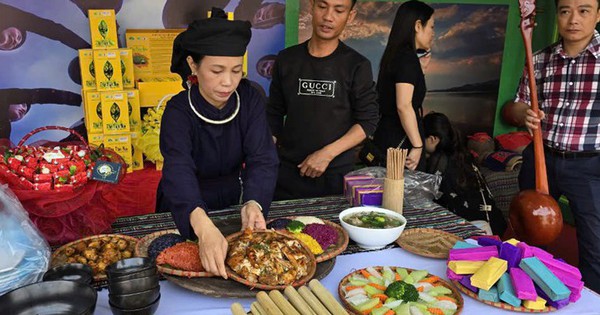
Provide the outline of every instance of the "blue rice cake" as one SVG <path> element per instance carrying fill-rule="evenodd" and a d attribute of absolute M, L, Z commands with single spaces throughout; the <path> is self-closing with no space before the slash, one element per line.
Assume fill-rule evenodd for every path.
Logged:
<path fill-rule="evenodd" d="M 494 302 L 500 302 L 498 291 L 496 286 L 493 286 L 488 290 L 479 289 L 478 295 L 479 299 Z"/>
<path fill-rule="evenodd" d="M 481 246 L 479 246 L 474 244 L 468 243 L 464 241 L 457 241 L 453 247 L 452 249 L 459 249 L 472 248 L 476 248 Z"/>
<path fill-rule="evenodd" d="M 504 273 L 498 281 L 497 286 L 498 291 L 500 300 L 501 300 L 513 306 L 518 307 L 520 306 L 522 301 L 515 295 L 513 287 L 512 282 L 508 273 Z"/>
<path fill-rule="evenodd" d="M 521 260 L 519 267 L 529 275 L 532 279 L 546 294 L 552 301 L 556 301 L 568 298 L 571 292 L 537 257 L 529 257 Z"/>

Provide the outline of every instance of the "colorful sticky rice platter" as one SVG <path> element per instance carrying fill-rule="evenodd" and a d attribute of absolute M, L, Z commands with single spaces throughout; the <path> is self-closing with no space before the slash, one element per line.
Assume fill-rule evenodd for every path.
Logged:
<path fill-rule="evenodd" d="M 347 310 L 353 314 L 368 315 L 422 315 L 426 314 L 447 315 L 459 314 L 463 306 L 463 301 L 459 292 L 450 284 L 436 276 L 430 274 L 425 270 L 414 270 L 406 268 L 384 266 L 386 267 L 370 267 L 356 271 L 346 276 L 340 283 L 338 293 Z"/>
<path fill-rule="evenodd" d="M 280 218 L 271 221 L 267 224 L 267 228 L 275 230 L 292 236 L 303 242 L 311 251 L 315 256 L 317 262 L 325 261 L 338 255 L 345 250 L 348 244 L 349 240 L 347 232 L 339 225 L 330 221 L 311 216 L 300 216 L 296 217 Z"/>
<path fill-rule="evenodd" d="M 493 306 L 514 311 L 533 312 L 547 312 L 562 308 L 579 299 L 584 286 L 579 270 L 541 249 L 513 239 L 503 242 L 497 239 L 489 237 L 479 237 L 476 244 L 467 242 L 457 242 L 449 253 L 447 275 L 462 292 L 480 301 Z"/>

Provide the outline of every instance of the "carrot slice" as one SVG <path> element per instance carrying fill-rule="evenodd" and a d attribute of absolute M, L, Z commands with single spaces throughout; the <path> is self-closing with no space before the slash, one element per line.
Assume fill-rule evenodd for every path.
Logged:
<path fill-rule="evenodd" d="M 456 300 L 453 298 L 446 296 L 437 296 L 436 299 L 442 301 L 440 300 L 445 300 L 450 301 L 456 303 Z"/>
<path fill-rule="evenodd" d="M 388 296 L 384 294 L 375 294 L 370 297 L 372 298 L 379 298 L 381 302 L 385 302 L 386 299 L 387 301 Z"/>
<path fill-rule="evenodd" d="M 419 281 L 420 282 L 424 282 L 433 283 L 438 281 L 441 279 L 437 276 L 430 276 L 432 277 L 425 278 Z"/>
<path fill-rule="evenodd" d="M 377 289 L 384 291 L 388 288 L 387 287 L 380 285 L 376 283 L 370 283 L 366 284 L 369 285 Z"/>
<path fill-rule="evenodd" d="M 432 314 L 435 315 L 444 315 L 444 313 L 440 308 L 436 308 L 430 307 L 426 309 Z"/>
<path fill-rule="evenodd" d="M 361 270 L 360 271 L 360 272 L 364 277 L 368 279 L 371 275 L 370 273 L 363 269 Z"/>

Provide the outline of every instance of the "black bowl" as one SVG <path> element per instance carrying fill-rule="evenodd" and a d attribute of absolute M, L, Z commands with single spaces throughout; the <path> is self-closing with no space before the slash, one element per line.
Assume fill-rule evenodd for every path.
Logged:
<path fill-rule="evenodd" d="M 148 290 L 135 293 L 127 294 L 109 294 L 109 302 L 118 307 L 124 309 L 134 309 L 143 308 L 149 305 L 159 297 L 160 293 L 160 285 Z"/>
<path fill-rule="evenodd" d="M 111 310 L 114 315 L 151 315 L 155 313 L 158 308 L 160 299 L 160 293 L 158 297 L 152 304 L 141 308 L 135 309 L 126 309 L 120 308 L 116 306 L 109 302 Z"/>
<path fill-rule="evenodd" d="M 11 291 L 0 297 L 0 309 L 2 314 L 21 315 L 25 315 L 66 314 L 93 314 L 96 305 L 97 291 L 90 286 L 79 282 L 62 280 L 33 283 Z"/>
<path fill-rule="evenodd" d="M 131 258 L 120 260 L 106 267 L 105 271 L 108 277 L 108 278 L 117 277 L 129 274 L 154 268 L 156 268 L 155 263 L 150 259 L 146 257 L 134 257 L 136 258 Z"/>
<path fill-rule="evenodd" d="M 108 278 L 109 282 L 120 281 L 135 279 L 148 277 L 151 276 L 158 275 L 158 271 L 156 266 L 154 266 L 154 267 L 146 269 L 138 270 L 130 273 L 120 274 L 114 274 L 112 275 Z"/>
<path fill-rule="evenodd" d="M 91 284 L 93 277 L 93 272 L 90 266 L 85 264 L 75 263 L 68 264 L 62 265 L 52 268 L 45 273 L 43 277 L 43 281 L 64 280 L 80 282 L 86 284 Z"/>
<path fill-rule="evenodd" d="M 109 284 L 109 293 L 118 295 L 135 293 L 148 290 L 155 287 L 159 286 L 159 275 L 153 275 L 146 277 L 133 279 L 123 280 L 116 280 L 110 279 Z"/>

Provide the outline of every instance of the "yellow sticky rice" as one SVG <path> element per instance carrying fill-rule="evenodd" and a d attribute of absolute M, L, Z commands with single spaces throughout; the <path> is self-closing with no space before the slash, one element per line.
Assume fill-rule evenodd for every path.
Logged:
<path fill-rule="evenodd" d="M 297 233 L 293 235 L 293 236 L 298 239 L 302 242 L 309 247 L 310 251 L 315 255 L 319 255 L 319 254 L 323 253 L 323 250 L 319 243 L 312 237 L 310 235 L 303 233 Z"/>

